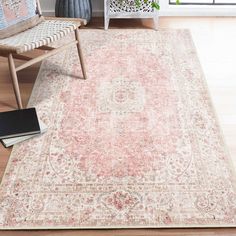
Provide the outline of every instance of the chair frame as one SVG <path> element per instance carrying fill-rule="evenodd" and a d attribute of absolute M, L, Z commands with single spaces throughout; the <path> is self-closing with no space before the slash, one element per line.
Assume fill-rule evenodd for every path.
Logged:
<path fill-rule="evenodd" d="M 19 109 L 23 109 L 22 101 L 19 86 L 17 74 L 17 72 L 26 68 L 47 58 L 54 55 L 63 50 L 64 50 L 73 45 L 76 45 L 80 61 L 80 63 L 84 79 L 87 79 L 85 65 L 81 48 L 80 43 L 78 27 L 83 26 L 81 25 L 86 25 L 86 20 L 74 18 L 63 18 L 49 17 L 45 19 L 53 19 L 66 21 L 67 20 L 76 23 L 77 27 L 74 32 L 75 34 L 75 40 L 72 41 L 64 45 L 57 48 L 52 47 L 48 46 L 42 46 L 34 49 L 44 50 L 46 52 L 45 53 L 35 58 L 31 58 L 27 56 L 19 54 L 19 53 L 12 52 L 12 50 L 6 50 L 3 52 L 0 51 L 0 56 L 6 57 L 8 58 L 8 62 L 10 74 L 15 95 L 17 104 Z M 14 59 L 18 59 L 28 61 L 17 67 L 15 65 Z M 42 13 L 40 5 L 39 0 L 36 0 L 38 12 L 40 16 Z"/>

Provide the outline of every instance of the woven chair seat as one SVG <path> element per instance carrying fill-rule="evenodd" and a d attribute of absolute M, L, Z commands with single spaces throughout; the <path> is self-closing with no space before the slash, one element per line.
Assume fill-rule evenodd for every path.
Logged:
<path fill-rule="evenodd" d="M 76 23 L 69 21 L 46 20 L 34 27 L 18 34 L 4 39 L 0 39 L 0 50 L 13 52 L 18 53 L 23 53 L 34 49 L 42 46 L 47 45 L 57 40 L 74 31 L 77 27 Z"/>

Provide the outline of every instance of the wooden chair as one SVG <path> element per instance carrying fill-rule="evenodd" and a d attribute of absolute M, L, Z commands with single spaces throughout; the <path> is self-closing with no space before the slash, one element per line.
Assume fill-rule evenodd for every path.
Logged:
<path fill-rule="evenodd" d="M 8 57 L 9 68 L 15 95 L 17 103 L 19 109 L 23 109 L 17 74 L 17 72 L 30 66 L 41 61 L 46 58 L 51 56 L 73 45 L 76 45 L 79 57 L 83 75 L 83 79 L 87 79 L 86 72 L 83 57 L 80 45 L 78 28 L 82 25 L 86 24 L 86 21 L 81 19 L 52 18 L 42 20 L 42 22 L 31 28 L 19 33 L 9 37 L 0 40 L 0 56 Z M 74 31 L 75 35 L 75 39 L 68 43 L 60 47 L 56 48 L 48 46 L 53 42 L 62 38 L 67 35 Z M 35 49 L 45 50 L 45 53 L 35 58 L 31 58 L 27 56 L 23 55 L 23 53 L 28 52 Z M 17 67 L 16 67 L 14 62 L 14 58 L 27 61 L 25 63 Z M 39 13 L 41 16 L 41 10 L 40 5 L 38 0 L 36 0 L 36 6 Z"/>

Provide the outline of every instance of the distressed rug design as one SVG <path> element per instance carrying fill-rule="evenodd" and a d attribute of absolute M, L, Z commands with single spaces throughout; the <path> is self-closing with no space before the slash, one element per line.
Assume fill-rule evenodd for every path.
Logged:
<path fill-rule="evenodd" d="M 110 228 L 213 227 L 236 226 L 236 199 L 235 176 L 230 158 L 226 150 L 200 65 L 188 30 L 161 30 L 157 32 L 152 30 L 81 30 L 81 38 L 89 79 L 85 81 L 77 76 L 82 76 L 75 47 L 43 62 L 28 107 L 35 106 L 41 119 L 50 127 L 46 134 L 15 146 L 12 152 L 0 189 L 0 229 Z"/>

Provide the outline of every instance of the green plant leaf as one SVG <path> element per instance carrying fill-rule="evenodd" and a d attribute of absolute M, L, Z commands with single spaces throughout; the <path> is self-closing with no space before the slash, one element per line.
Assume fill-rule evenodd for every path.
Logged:
<path fill-rule="evenodd" d="M 137 7 L 141 7 L 141 1 L 139 0 L 135 0 L 135 3 Z"/>
<path fill-rule="evenodd" d="M 159 10 L 160 10 L 160 5 L 156 2 L 152 2 L 151 6 L 156 9 Z"/>
<path fill-rule="evenodd" d="M 180 5 L 180 0 L 176 0 L 176 5 Z"/>

